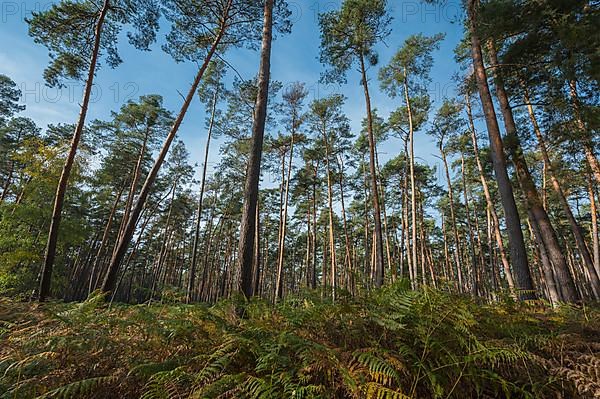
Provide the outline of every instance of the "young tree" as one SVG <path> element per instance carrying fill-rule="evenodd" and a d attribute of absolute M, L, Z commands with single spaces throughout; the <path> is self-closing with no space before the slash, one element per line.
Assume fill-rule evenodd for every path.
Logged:
<path fill-rule="evenodd" d="M 366 106 L 370 161 L 369 165 L 371 178 L 371 191 L 373 203 L 375 245 L 375 283 L 377 287 L 383 286 L 384 278 L 384 263 L 381 215 L 375 155 L 375 141 L 373 129 L 373 119 L 367 72 L 369 66 L 377 65 L 377 54 L 374 48 L 379 42 L 389 35 L 389 24 L 391 20 L 388 14 L 386 0 L 344 0 L 340 10 L 327 12 L 319 15 L 319 22 L 321 29 L 321 62 L 331 67 L 324 75 L 324 80 L 330 82 L 345 82 L 347 72 L 354 64 L 358 64 L 364 93 Z"/>
<path fill-rule="evenodd" d="M 66 77 L 79 80 L 86 79 L 80 112 L 72 138 L 70 148 L 58 183 L 48 237 L 38 296 L 40 301 L 44 301 L 50 293 L 50 286 L 63 205 L 69 177 L 85 123 L 96 70 L 103 52 L 107 52 L 105 59 L 109 66 L 114 67 L 121 63 L 117 48 L 117 40 L 123 25 L 132 25 L 135 30 L 128 33 L 130 43 L 141 49 L 146 49 L 154 41 L 157 28 L 159 15 L 157 2 L 150 0 L 140 2 L 129 0 L 105 0 L 101 3 L 85 0 L 80 1 L 62 1 L 43 12 L 34 12 L 31 19 L 27 19 L 30 34 L 36 43 L 44 44 L 50 51 L 51 62 L 44 72 L 44 77 L 50 86 L 60 86 Z"/>
<path fill-rule="evenodd" d="M 430 80 L 429 76 L 433 61 L 431 54 L 439 45 L 444 36 L 440 34 L 430 37 L 419 35 L 410 36 L 394 56 L 388 65 L 382 68 L 379 74 L 380 85 L 390 96 L 394 98 L 401 94 L 404 98 L 404 105 L 393 114 L 393 125 L 400 129 L 405 131 L 408 141 L 411 190 L 412 245 L 412 270 L 416 272 L 417 266 L 417 191 L 415 181 L 414 133 L 426 119 L 426 114 L 429 108 L 429 98 L 427 94 L 427 85 Z"/>
<path fill-rule="evenodd" d="M 11 119 L 5 126 L 0 126 L 0 190 L 0 204 L 8 198 L 15 175 L 20 168 L 17 161 L 18 153 L 25 141 L 39 136 L 40 130 L 31 119 L 22 117 L 16 117 Z"/>
<path fill-rule="evenodd" d="M 338 147 L 345 133 L 349 131 L 349 125 L 347 117 L 343 114 L 342 107 L 344 103 L 344 97 L 340 95 L 334 95 L 323 99 L 313 101 L 310 106 L 310 111 L 308 115 L 308 122 L 312 131 L 314 131 L 323 142 L 325 167 L 327 187 L 327 191 L 329 242 L 329 248 L 332 296 L 335 301 L 337 286 L 337 260 L 335 247 L 334 224 L 333 193 L 333 187 L 334 183 L 333 176 L 333 166 L 338 154 L 336 153 L 341 146 Z"/>
<path fill-rule="evenodd" d="M 456 216 L 454 192 L 449 168 L 448 164 L 446 143 L 450 137 L 458 135 L 463 126 L 463 122 L 460 118 L 461 109 L 459 103 L 449 100 L 445 100 L 437 112 L 432 123 L 432 129 L 428 132 L 436 138 L 438 147 L 444 167 L 448 190 L 448 198 L 450 210 L 450 216 L 451 228 L 453 233 L 455 246 L 454 251 L 454 255 L 459 287 L 459 290 L 464 290 L 462 256 L 462 244 L 458 229 Z"/>
<path fill-rule="evenodd" d="M 225 94 L 225 88 L 222 82 L 225 72 L 225 65 L 223 61 L 219 60 L 217 61 L 212 61 L 208 68 L 204 79 L 199 90 L 199 95 L 200 99 L 210 111 L 210 115 L 207 119 L 207 139 L 205 149 L 201 175 L 200 190 L 196 215 L 191 263 L 190 265 L 187 292 L 187 303 L 191 302 L 193 299 L 195 284 L 197 257 L 199 244 L 201 219 L 203 210 L 203 202 L 206 183 L 206 177 L 208 165 L 208 161 L 211 139 L 213 135 L 213 130 L 218 111 L 217 106 L 219 102 Z"/>
<path fill-rule="evenodd" d="M 10 78 L 4 74 L 0 74 L 0 125 L 5 124 L 7 120 L 17 113 L 25 109 L 25 105 L 19 105 L 18 102 L 22 94 L 16 83 Z"/>
<path fill-rule="evenodd" d="M 294 157 L 294 145 L 303 138 L 299 136 L 299 130 L 305 118 L 302 112 L 303 103 L 308 93 L 303 83 L 295 82 L 290 85 L 283 94 L 283 104 L 285 115 L 285 119 L 286 129 L 290 132 L 289 141 L 289 155 L 287 172 L 283 197 L 283 208 L 281 224 L 281 232 L 279 241 L 277 270 L 278 276 L 276 284 L 276 294 L 277 298 L 281 298 L 282 292 L 284 255 L 285 249 L 285 241 L 288 219 L 288 209 L 290 185 L 291 176 Z"/>
<path fill-rule="evenodd" d="M 150 166 L 152 154 L 163 137 L 165 132 L 172 123 L 173 117 L 163 106 L 163 98 L 158 95 L 147 95 L 140 97 L 138 101 L 130 101 L 121 107 L 119 113 L 113 112 L 113 118 L 110 122 L 95 121 L 91 127 L 95 134 L 100 135 L 104 146 L 107 151 L 95 176 L 98 186 L 104 186 L 110 193 L 116 193 L 117 200 L 123 194 L 125 199 L 122 217 L 115 236 L 113 251 L 123 233 L 142 179 L 146 174 Z M 91 266 L 89 288 L 90 293 L 96 287 L 105 267 L 104 251 L 113 237 L 109 236 L 119 202 L 115 200 L 114 211 L 109 211 L 109 216 L 105 225 L 103 236 Z M 109 260 L 112 252 L 108 252 Z"/>

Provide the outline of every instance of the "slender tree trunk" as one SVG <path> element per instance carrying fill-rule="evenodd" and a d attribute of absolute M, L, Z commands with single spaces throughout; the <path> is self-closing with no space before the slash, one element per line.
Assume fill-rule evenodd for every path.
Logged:
<path fill-rule="evenodd" d="M 395 277 L 395 271 L 393 271 L 389 235 L 387 219 L 387 214 L 385 196 L 385 184 L 382 180 L 380 187 L 381 187 L 381 208 L 383 215 L 383 234 L 385 237 L 385 248 L 387 264 L 391 274 Z M 378 152 L 376 147 L 375 152 L 376 165 L 379 178 L 381 180 L 381 170 L 378 157 Z"/>
<path fill-rule="evenodd" d="M 149 127 L 145 133 L 144 138 L 138 157 L 134 170 L 130 187 L 125 206 L 125 210 L 119 229 L 115 245 L 113 249 L 113 254 L 116 249 L 118 243 L 120 239 L 121 239 L 131 212 L 132 205 L 139 182 L 141 175 L 142 167 L 147 148 L 147 144 L 149 137 Z"/>
<path fill-rule="evenodd" d="M 240 230 L 239 253 L 238 261 L 241 274 L 241 291 L 248 298 L 254 295 L 252 283 L 252 269 L 254 254 L 254 239 L 260 174 L 263 142 L 268 101 L 268 91 L 270 79 L 270 68 L 273 20 L 272 16 L 274 0 L 265 0 L 264 13 L 264 25 L 262 35 L 262 43 L 260 67 L 258 81 L 258 92 L 255 107 L 250 156 L 248 163 L 244 193 L 244 202 Z"/>
<path fill-rule="evenodd" d="M 333 217 L 334 213 L 333 206 L 333 182 L 331 177 L 330 158 L 330 150 L 326 127 L 324 124 L 322 132 L 325 144 L 325 161 L 327 181 L 328 203 L 329 225 L 329 247 L 331 267 L 331 278 L 332 298 L 335 302 L 336 287 L 337 283 L 337 269 L 334 230 L 334 222 Z"/>
<path fill-rule="evenodd" d="M 310 277 L 309 279 L 310 274 L 311 252 L 311 218 L 310 205 L 307 210 L 307 220 L 306 218 L 307 223 L 306 240 L 306 248 L 305 271 L 305 278 L 306 286 L 310 288 Z"/>
<path fill-rule="evenodd" d="M 506 253 L 500 229 L 499 220 L 491 195 L 479 153 L 479 148 L 471 110 L 470 97 L 468 93 L 466 96 L 467 111 L 474 153 L 486 202 L 489 210 L 493 219 L 494 233 L 505 275 L 510 290 L 513 294 L 515 291 L 515 284 L 509 262 Z"/>
<path fill-rule="evenodd" d="M 544 137 L 540 129 L 532 106 L 529 99 L 527 89 L 525 87 L 525 100 L 527 104 L 528 111 L 539 146 L 544 162 L 545 168 L 549 175 L 553 188 L 557 195 L 564 212 L 567 217 L 579 251 L 581 255 L 588 273 L 593 294 L 596 300 L 600 300 L 600 281 L 597 273 L 594 267 L 594 262 L 585 241 L 582 230 L 574 216 L 573 213 L 554 171 L 547 149 Z"/>
<path fill-rule="evenodd" d="M 94 36 L 94 40 L 84 92 L 79 116 L 74 133 L 72 137 L 70 148 L 60 176 L 54 200 L 54 204 L 41 276 L 39 291 L 39 301 L 44 302 L 50 293 L 52 271 L 56 254 L 56 249 L 65 196 L 69 179 L 82 133 L 84 127 L 94 80 L 101 43 L 101 36 L 105 19 L 110 7 L 110 0 L 104 0 L 102 7 L 95 25 Z"/>
<path fill-rule="evenodd" d="M 446 273 L 446 278 L 451 280 L 454 284 L 457 281 L 454 278 L 454 274 L 452 266 L 450 264 L 450 257 L 448 245 L 448 239 L 446 230 L 446 226 L 447 226 L 445 213 L 442 208 L 441 212 L 442 224 L 441 230 L 442 228 L 442 234 L 444 245 L 444 262 Z"/>
<path fill-rule="evenodd" d="M 459 290 L 461 293 L 464 289 L 462 271 L 463 270 L 461 262 L 462 257 L 461 248 L 461 242 L 457 226 L 457 222 L 455 214 L 453 188 L 445 152 L 442 141 L 440 142 L 439 149 L 442 158 L 448 189 L 448 194 L 450 213 L 453 237 L 454 237 L 455 247 L 454 255 L 457 272 Z"/>
<path fill-rule="evenodd" d="M 588 180 L 588 190 L 590 203 L 591 223 L 591 231 L 593 247 L 594 260 L 594 264 L 597 274 L 600 274 L 600 241 L 598 229 L 598 225 L 597 208 L 595 194 L 592 182 L 591 180 Z"/>
<path fill-rule="evenodd" d="M 225 32 L 225 28 L 229 13 L 229 9 L 232 0 L 230 0 L 223 14 L 222 24 L 212 45 L 190 88 L 178 115 L 159 153 L 157 158 L 144 183 L 141 189 L 128 221 L 122 237 L 112 258 L 102 286 L 103 292 L 112 292 L 115 286 L 119 268 L 125 256 L 134 233 L 139 216 L 169 150 L 171 144 L 174 139 L 185 116 L 209 63 L 217 49 Z"/>
<path fill-rule="evenodd" d="M 405 210 L 404 217 L 405 229 L 404 227 L 406 246 L 407 265 L 412 289 L 416 288 L 417 280 L 416 282 L 415 267 L 416 261 L 412 261 L 416 258 L 416 249 L 412 250 L 415 245 L 416 237 L 414 226 L 416 222 L 416 213 L 411 214 L 412 221 L 410 233 L 408 229 L 409 225 L 408 180 L 409 173 L 407 169 L 410 168 L 411 184 L 411 200 L 412 204 L 411 209 L 414 209 L 415 202 L 414 199 L 415 186 L 414 175 L 414 152 L 411 150 L 409 155 L 409 142 L 412 149 L 412 135 L 410 135 L 411 128 L 409 130 L 410 139 L 405 141 L 405 153 L 408 163 L 405 162 L 404 179 L 404 206 Z M 409 115 L 409 124 L 412 124 L 412 117 L 410 112 Z M 412 243 L 410 234 L 412 231 Z"/>
<path fill-rule="evenodd" d="M 461 152 L 461 170 L 464 200 L 465 204 L 465 209 L 467 224 L 469 235 L 469 243 L 471 255 L 471 260 L 472 266 L 471 270 L 472 276 L 471 282 L 472 286 L 472 293 L 476 296 L 481 294 L 479 285 L 480 281 L 479 276 L 479 268 L 477 262 L 477 251 L 475 247 L 475 235 L 473 229 L 473 223 L 471 219 L 471 215 L 469 201 L 466 178 L 464 155 Z"/>
<path fill-rule="evenodd" d="M 318 161 L 313 168 L 314 172 L 312 186 L 313 194 L 312 211 L 313 219 L 312 242 L 313 240 L 312 253 L 312 263 L 310 281 L 311 279 L 311 284 L 310 288 L 315 289 L 317 285 L 316 271 L 317 259 L 317 230 L 318 226 L 317 213 L 317 192 L 316 188 L 318 175 Z"/>
<path fill-rule="evenodd" d="M 369 144 L 371 184 L 371 188 L 373 199 L 373 205 L 375 241 L 374 243 L 375 251 L 375 287 L 382 287 L 384 280 L 382 227 L 378 185 L 377 178 L 377 174 L 375 162 L 375 150 L 376 146 L 373 129 L 373 125 L 371 103 L 365 65 L 364 58 L 361 54 L 360 60 L 363 88 L 365 97 L 367 116 L 367 129 Z"/>
<path fill-rule="evenodd" d="M 569 91 L 574 111 L 576 125 L 583 137 L 582 143 L 586 159 L 596 180 L 597 184 L 600 184 L 600 163 L 594 152 L 593 142 L 587 130 L 582 116 L 581 105 L 577 89 L 577 80 L 571 80 L 568 82 L 569 86 Z"/>
<path fill-rule="evenodd" d="M 292 131 L 290 144 L 288 164 L 287 173 L 285 177 L 285 186 L 283 196 L 283 211 L 281 223 L 281 234 L 279 247 L 278 270 L 278 276 L 277 283 L 278 287 L 276 291 L 278 299 L 282 297 L 282 277 L 283 273 L 285 249 L 285 239 L 287 227 L 287 221 L 289 197 L 289 191 L 291 176 L 295 135 L 295 131 Z M 295 121 L 293 121 L 291 125 L 295 126 Z"/>
<path fill-rule="evenodd" d="M 529 224 L 534 240 L 535 240 L 540 258 L 541 267 L 543 274 L 545 283 L 551 303 L 555 305 L 563 299 L 560 292 L 560 287 L 557 286 L 555 276 L 554 269 L 548 257 L 545 246 L 541 237 L 541 233 L 537 222 L 533 213 L 529 210 L 528 215 Z"/>
<path fill-rule="evenodd" d="M 91 269 L 90 276 L 88 291 L 88 296 L 95 288 L 93 285 L 94 277 L 99 265 L 104 249 L 106 246 L 112 225 L 115 213 L 122 196 L 125 186 L 123 186 L 117 194 L 115 201 L 112 207 L 108 217 L 99 247 Z"/>
<path fill-rule="evenodd" d="M 412 108 L 409 92 L 408 78 L 406 70 L 404 72 L 404 91 L 408 117 L 409 129 L 408 133 L 409 139 L 409 159 L 410 171 L 411 193 L 411 200 L 412 244 L 411 248 L 412 252 L 411 256 L 412 260 L 413 278 L 416 283 L 417 269 L 417 233 L 416 196 L 415 169 L 414 138 L 414 128 Z"/>
<path fill-rule="evenodd" d="M 526 251 L 520 219 L 507 169 L 502 140 L 494 107 L 487 80 L 487 75 L 483 60 L 481 43 L 476 31 L 477 13 L 479 6 L 478 0 L 468 0 L 469 27 L 474 71 L 485 117 L 492 154 L 494 168 L 505 216 L 508 233 L 510 250 L 516 289 L 520 291 L 520 299 L 535 299 L 533 283 L 528 264 Z"/>
<path fill-rule="evenodd" d="M 541 236 L 551 261 L 555 268 L 555 275 L 558 284 L 560 284 L 564 300 L 568 302 L 575 302 L 578 298 L 573 279 L 569 271 L 565 257 L 559 243 L 558 238 L 547 213 L 543 206 L 523 153 L 509 101 L 499 69 L 495 68 L 494 75 L 496 82 L 496 93 L 502 111 L 506 132 L 506 145 L 516 169 L 518 179 L 525 196 L 529 208 L 537 222 Z M 489 40 L 488 45 L 490 60 L 493 65 L 499 66 L 494 43 Z"/>
<path fill-rule="evenodd" d="M 199 241 L 201 221 L 203 209 L 203 201 L 205 189 L 209 152 L 216 111 L 217 101 L 219 93 L 218 94 L 218 88 L 213 95 L 210 120 L 207 135 L 207 140 L 205 148 L 200 190 L 198 204 L 196 214 L 196 220 L 194 230 L 194 235 L 192 253 L 187 290 L 186 302 L 189 303 L 194 300 L 194 291 L 196 272 Z"/>
<path fill-rule="evenodd" d="M 260 209 L 260 199 L 256 209 L 255 241 L 254 249 L 255 255 L 253 268 L 254 270 L 254 274 L 253 278 L 254 290 L 255 295 L 260 296 L 261 276 L 261 232 Z"/>
<path fill-rule="evenodd" d="M 345 257 L 346 273 L 351 274 L 353 273 L 353 264 L 351 255 L 350 250 L 350 241 L 348 225 L 346 215 L 345 199 L 344 176 L 344 165 L 341 153 L 336 159 L 338 165 L 339 173 L 339 182 L 340 190 L 341 206 L 343 226 L 344 231 L 345 245 Z"/>

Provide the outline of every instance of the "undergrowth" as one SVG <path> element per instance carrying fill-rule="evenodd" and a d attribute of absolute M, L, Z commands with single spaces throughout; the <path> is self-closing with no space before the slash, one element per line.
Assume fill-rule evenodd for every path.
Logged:
<path fill-rule="evenodd" d="M 569 307 L 553 310 L 538 304 L 520 304 L 507 301 L 492 306 L 477 304 L 471 299 L 426 288 L 414 292 L 398 284 L 358 299 L 342 298 L 333 304 L 309 293 L 286 300 L 276 307 L 261 301 L 226 300 L 214 306 L 171 304 L 131 305 L 106 305 L 102 295 L 94 295 L 82 304 L 53 303 L 44 305 L 23 304 L 0 299 L 0 398 L 20 399 L 29 398 L 265 398 L 357 398 L 395 399 L 416 398 L 600 398 L 600 311 L 596 308 L 577 309 Z"/>

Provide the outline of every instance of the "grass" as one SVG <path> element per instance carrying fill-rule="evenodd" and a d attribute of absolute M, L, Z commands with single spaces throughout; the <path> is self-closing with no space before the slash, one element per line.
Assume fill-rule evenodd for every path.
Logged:
<path fill-rule="evenodd" d="M 482 305 L 469 298 L 426 288 L 414 292 L 397 285 L 357 298 L 343 297 L 335 303 L 320 299 L 316 294 L 306 293 L 275 306 L 261 301 L 229 300 L 212 306 L 154 303 L 150 305 L 106 305 L 101 295 L 94 295 L 81 304 L 50 303 L 42 305 L 22 303 L 0 298 L 0 398 L 283 398 L 589 398 L 600 397 L 600 310 L 596 307 L 552 309 L 539 303 L 519 304 L 509 300 L 495 305 Z"/>

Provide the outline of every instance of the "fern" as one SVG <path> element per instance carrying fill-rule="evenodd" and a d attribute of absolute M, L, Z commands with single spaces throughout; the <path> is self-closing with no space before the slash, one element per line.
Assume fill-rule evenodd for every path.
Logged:
<path fill-rule="evenodd" d="M 428 288 L 412 291 L 402 282 L 358 297 L 340 296 L 336 302 L 321 300 L 319 292 L 311 292 L 286 299 L 276 306 L 260 300 L 243 301 L 238 298 L 209 307 L 197 305 L 165 304 L 107 307 L 95 293 L 83 304 L 50 303 L 40 308 L 26 304 L 6 305 L 0 301 L 0 324 L 5 345 L 0 346 L 0 399 L 63 398 L 140 397 L 144 399 L 215 398 L 323 399 L 516 397 L 530 399 L 554 398 L 557 394 L 574 399 L 587 399 L 598 395 L 600 361 L 597 356 L 600 346 L 594 338 L 600 332 L 599 313 L 595 308 L 556 310 L 508 301 L 492 305 L 481 305 L 468 298 Z"/>
<path fill-rule="evenodd" d="M 104 377 L 95 377 L 74 382 L 54 389 L 36 398 L 37 399 L 78 399 L 90 394 L 95 390 L 104 385 L 109 385 L 115 381 L 115 376 L 106 376 Z"/>
<path fill-rule="evenodd" d="M 399 391 L 393 390 L 379 384 L 375 382 L 367 383 L 366 392 L 366 399 L 412 399 L 411 397 Z"/>

